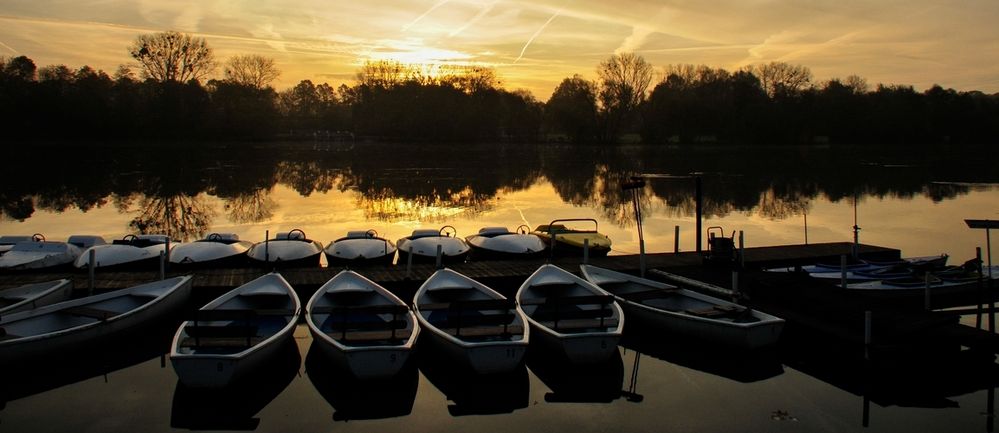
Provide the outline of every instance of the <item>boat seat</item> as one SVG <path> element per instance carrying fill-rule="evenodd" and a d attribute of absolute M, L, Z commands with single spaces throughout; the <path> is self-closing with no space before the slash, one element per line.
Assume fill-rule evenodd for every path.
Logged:
<path fill-rule="evenodd" d="M 531 315 L 535 320 L 542 321 L 556 321 L 578 319 L 597 319 L 611 317 L 614 313 L 612 309 L 605 307 L 590 309 L 579 308 L 574 305 L 564 305 L 554 306 L 542 305 Z"/>
<path fill-rule="evenodd" d="M 407 321 L 399 319 L 387 321 L 381 320 L 370 320 L 370 316 L 358 321 L 356 317 L 342 316 L 348 320 L 342 320 L 339 318 L 332 318 L 324 323 L 322 329 L 328 332 L 339 332 L 341 333 L 353 331 L 405 329 L 407 326 Z"/>
<path fill-rule="evenodd" d="M 654 289 L 631 292 L 616 295 L 627 300 L 636 302 L 645 300 L 661 298 L 669 296 L 675 293 L 679 289 L 661 289 L 658 288 Z"/>
<path fill-rule="evenodd" d="M 197 338 L 191 337 L 187 337 L 180 341 L 180 347 L 189 348 L 240 348 L 253 346 L 263 341 L 264 337 L 201 337 Z"/>
<path fill-rule="evenodd" d="M 410 310 L 405 305 L 391 304 L 383 304 L 381 305 L 355 305 L 319 306 L 313 307 L 312 314 L 330 314 L 334 315 L 351 314 L 383 314 L 404 315 Z"/>
<path fill-rule="evenodd" d="M 404 329 L 390 330 L 376 330 L 354 331 L 349 331 L 339 335 L 338 339 L 348 342 L 395 340 L 408 340 L 412 334 L 411 330 L 403 328 Z"/>
<path fill-rule="evenodd" d="M 196 321 L 237 321 L 241 320 L 245 321 L 252 320 L 257 317 L 266 316 L 289 316 L 294 315 L 294 311 L 290 309 L 222 309 L 196 310 L 186 319 Z"/>
<path fill-rule="evenodd" d="M 101 309 L 100 308 L 85 306 L 77 306 L 75 307 L 67 308 L 59 311 L 67 314 L 92 318 L 104 321 L 110 318 L 121 314 L 121 313 L 113 311 Z"/>
<path fill-rule="evenodd" d="M 234 338 L 241 337 L 245 340 L 248 337 L 256 336 L 258 330 L 257 326 L 247 325 L 207 325 L 201 324 L 199 325 L 186 325 L 185 332 L 193 338 Z"/>
<path fill-rule="evenodd" d="M 558 306 L 593 305 L 608 305 L 614 302 L 613 296 L 609 295 L 584 295 L 582 296 L 552 296 L 541 298 L 535 298 L 523 300 L 520 305 L 535 305 Z"/>
<path fill-rule="evenodd" d="M 508 310 L 516 308 L 513 300 L 509 299 L 483 299 L 481 300 L 470 300 L 439 303 L 422 304 L 417 307 L 422 311 L 445 310 L 468 310 L 472 311 L 485 310 Z"/>
<path fill-rule="evenodd" d="M 603 329 L 611 327 L 617 327 L 619 323 L 617 319 L 607 319 L 603 320 L 597 319 L 569 319 L 571 320 L 547 321 L 542 323 L 552 329 L 558 331 L 573 330 L 596 329 Z"/>
<path fill-rule="evenodd" d="M 493 337 L 508 335 L 518 335 L 523 334 L 524 330 L 523 326 L 517 325 L 510 325 L 508 326 L 488 326 L 466 327 L 459 328 L 453 327 L 444 327 L 438 328 L 443 332 L 453 336 L 466 338 Z"/>
<path fill-rule="evenodd" d="M 744 313 L 747 309 L 745 307 L 725 305 L 718 305 L 699 309 L 691 309 L 685 310 L 687 313 L 695 316 L 713 318 L 718 318 L 729 317 Z"/>

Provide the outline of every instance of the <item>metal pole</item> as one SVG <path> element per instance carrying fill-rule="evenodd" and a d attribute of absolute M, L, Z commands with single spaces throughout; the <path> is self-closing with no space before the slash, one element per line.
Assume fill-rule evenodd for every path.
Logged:
<path fill-rule="evenodd" d="M 700 176 L 695 176 L 695 198 L 696 206 L 695 210 L 696 216 L 696 252 L 702 252 L 702 226 L 703 204 L 702 184 L 702 180 Z"/>
<path fill-rule="evenodd" d="M 165 256 L 164 265 L 164 269 L 163 273 L 164 277 L 161 279 L 165 279 L 165 274 L 166 270 L 168 269 L 170 256 L 170 239 L 168 236 L 166 239 L 164 250 Z"/>
<path fill-rule="evenodd" d="M 995 304 L 993 298 L 992 260 L 991 255 L 990 229 L 986 228 L 987 242 L 988 277 L 988 285 L 987 283 L 988 293 L 989 309 L 988 314 L 989 330 L 990 334 L 995 332 Z"/>
<path fill-rule="evenodd" d="M 164 280 L 165 278 L 165 269 L 166 255 L 165 251 L 161 251 L 159 257 L 159 272 L 160 280 Z"/>
<path fill-rule="evenodd" d="M 846 255 L 840 255 L 841 275 L 841 287 L 845 289 L 847 286 L 847 270 L 846 266 L 847 264 L 847 260 Z"/>
<path fill-rule="evenodd" d="M 588 239 L 584 239 L 583 246 L 583 264 L 588 264 L 589 254 L 589 239 L 587 238 Z"/>
<path fill-rule="evenodd" d="M 859 258 L 859 234 L 860 228 L 858 225 L 857 209 L 857 205 L 858 199 L 856 194 L 854 194 L 854 224 L 853 228 L 854 234 L 854 242 L 853 249 L 852 253 L 855 260 Z"/>
<path fill-rule="evenodd" d="M 441 269 L 442 267 L 442 245 L 438 243 L 436 250 L 436 269 Z"/>
<path fill-rule="evenodd" d="M 805 245 L 808 245 L 808 234 L 807 215 L 807 211 L 805 211 L 804 213 L 803 211 L 804 223 L 804 240 Z"/>
<path fill-rule="evenodd" d="M 680 243 L 680 226 L 676 224 L 674 231 L 674 253 L 679 253 L 680 249 L 679 247 Z"/>
<path fill-rule="evenodd" d="M 265 268 L 267 263 L 269 263 L 269 230 L 265 230 Z"/>
<path fill-rule="evenodd" d="M 979 293 L 979 297 L 976 315 L 976 329 L 982 329 L 982 321 L 983 315 L 984 299 L 987 294 L 983 292 L 985 287 L 981 263 L 982 263 L 982 254 L 981 247 L 976 247 L 976 260 L 978 273 Z"/>
<path fill-rule="evenodd" d="M 924 302 L 924 310 L 931 310 L 931 274 L 927 271 L 924 276 L 925 283 Z"/>
<path fill-rule="evenodd" d="M 745 267 L 744 252 L 744 233 L 741 229 L 739 232 L 739 265 L 740 269 Z"/>

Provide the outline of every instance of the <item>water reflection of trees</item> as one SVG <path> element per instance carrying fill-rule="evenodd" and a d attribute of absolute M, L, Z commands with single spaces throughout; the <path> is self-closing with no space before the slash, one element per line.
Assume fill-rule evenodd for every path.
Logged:
<path fill-rule="evenodd" d="M 646 173 L 681 175 L 696 174 L 702 178 L 705 216 L 720 217 L 735 212 L 754 213 L 770 219 L 784 219 L 805 212 L 821 196 L 833 201 L 885 197 L 906 199 L 921 195 L 938 202 L 987 187 L 973 185 L 998 181 L 987 157 L 971 159 L 942 150 L 918 155 L 901 152 L 842 152 L 818 149 L 774 149 L 762 155 L 759 149 L 728 148 L 702 149 L 644 146 L 601 147 L 544 145 L 422 145 L 360 143 L 330 152 L 317 152 L 310 143 L 256 145 L 245 144 L 132 147 L 104 149 L 100 152 L 71 148 L 49 151 L 43 176 L 31 164 L 11 164 L 7 171 L 9 178 L 26 180 L 0 184 L 0 213 L 4 219 L 27 219 L 38 209 L 60 213 L 73 207 L 86 211 L 115 201 L 122 211 L 137 213 L 130 223 L 130 230 L 167 233 L 177 238 L 201 237 L 217 215 L 205 193 L 221 199 L 226 217 L 236 223 L 258 222 L 272 217 L 278 205 L 270 194 L 276 184 L 287 185 L 302 196 L 333 191 L 349 192 L 366 218 L 390 221 L 408 220 L 435 221 L 469 217 L 501 205 L 495 200 L 498 194 L 523 190 L 546 178 L 562 201 L 592 209 L 620 225 L 634 224 L 631 194 L 620 187 L 634 175 Z M 694 182 L 689 179 L 651 179 L 639 197 L 644 211 L 680 218 L 695 215 Z M 12 148 L 11 161 L 33 158 L 35 149 Z"/>

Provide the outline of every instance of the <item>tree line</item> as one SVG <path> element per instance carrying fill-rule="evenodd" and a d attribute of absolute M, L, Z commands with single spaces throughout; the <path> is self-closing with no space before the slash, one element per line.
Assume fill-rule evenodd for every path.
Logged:
<path fill-rule="evenodd" d="M 128 49 L 139 68 L 121 66 L 112 74 L 85 66 L 75 70 L 61 64 L 38 68 L 28 56 L 0 59 L 0 126 L 8 137 L 30 139 L 270 139 L 283 136 L 308 136 L 335 131 L 390 141 L 481 142 L 500 141 L 529 142 L 555 140 L 579 143 L 614 143 L 626 137 L 648 143 L 798 144 L 802 143 L 895 144 L 988 143 L 999 133 L 999 94 L 988 95 L 977 91 L 961 92 L 936 86 L 920 93 L 910 86 L 877 84 L 873 89 L 857 75 L 818 83 L 807 67 L 779 62 L 749 66 L 733 72 L 701 65 L 668 65 L 660 71 L 634 53 L 615 54 L 597 66 L 598 80 L 588 80 L 577 74 L 562 81 L 544 104 L 525 90 L 506 91 L 494 69 L 478 66 L 410 65 L 387 61 L 369 62 L 360 67 L 353 85 L 334 86 L 305 80 L 280 93 L 270 85 L 280 74 L 272 59 L 254 55 L 235 56 L 222 63 L 222 77 L 211 78 L 220 65 L 205 40 L 173 31 L 139 36 Z"/>

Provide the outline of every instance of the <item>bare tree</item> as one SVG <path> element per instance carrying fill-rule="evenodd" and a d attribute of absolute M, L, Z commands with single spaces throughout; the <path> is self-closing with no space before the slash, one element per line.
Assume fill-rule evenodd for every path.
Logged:
<path fill-rule="evenodd" d="M 225 79 L 231 82 L 260 89 L 270 85 L 276 78 L 280 76 L 280 72 L 276 66 L 274 59 L 256 55 L 239 55 L 231 58 L 227 61 L 224 69 Z"/>
<path fill-rule="evenodd" d="M 642 56 L 632 53 L 614 54 L 608 59 L 600 63 L 597 71 L 605 91 L 609 89 L 616 92 L 623 91 L 628 93 L 628 98 L 616 102 L 628 107 L 635 107 L 644 101 L 648 88 L 653 78 L 653 67 Z"/>
<path fill-rule="evenodd" d="M 760 64 L 756 65 L 751 68 L 753 73 L 760 81 L 761 85 L 768 95 L 773 98 L 792 96 L 796 95 L 810 85 L 812 80 L 812 74 L 809 68 L 799 65 L 793 65 L 783 62 L 772 62 L 768 64 Z"/>
<path fill-rule="evenodd" d="M 199 38 L 173 31 L 138 36 L 129 50 L 130 55 L 139 62 L 143 69 L 143 77 L 163 82 L 171 81 L 186 82 L 193 79 L 200 80 L 213 72 L 215 65 L 213 53 L 204 38 Z"/>

